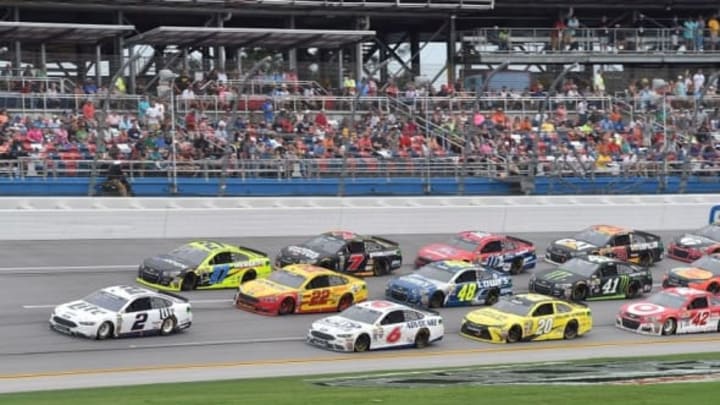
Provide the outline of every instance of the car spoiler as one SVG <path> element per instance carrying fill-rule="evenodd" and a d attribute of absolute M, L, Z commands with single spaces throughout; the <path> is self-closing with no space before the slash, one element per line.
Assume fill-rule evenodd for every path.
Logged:
<path fill-rule="evenodd" d="M 245 250 L 254 254 L 266 257 L 269 257 L 268 254 L 262 251 L 244 246 L 236 246 L 239 248 L 243 250 Z"/>
<path fill-rule="evenodd" d="M 399 243 L 385 238 L 373 235 L 372 238 L 377 241 L 381 242 L 385 244 L 396 245 L 394 246 L 399 246 Z"/>
<path fill-rule="evenodd" d="M 187 298 L 174 293 L 161 290 L 157 290 L 157 292 L 163 295 L 169 296 L 180 300 L 187 303 L 188 301 L 189 303 L 189 299 Z"/>

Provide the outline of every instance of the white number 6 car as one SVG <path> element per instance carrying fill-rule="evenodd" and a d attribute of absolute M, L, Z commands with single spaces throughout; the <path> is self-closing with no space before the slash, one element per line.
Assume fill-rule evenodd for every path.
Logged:
<path fill-rule="evenodd" d="M 441 340 L 444 335 L 443 318 L 437 313 L 422 311 L 397 303 L 381 300 L 375 300 L 356 304 L 337 315 L 324 318 L 313 323 L 305 340 L 310 344 L 337 351 L 358 352 L 388 348 L 411 347 L 422 348 L 433 342 Z"/>
<path fill-rule="evenodd" d="M 159 293 L 143 288 L 132 286 L 114 286 L 97 290 L 83 299 L 56 306 L 49 320 L 51 328 L 65 334 L 77 335 L 100 340 L 111 337 L 132 336 L 141 336 L 155 334 L 167 335 L 181 329 L 190 327 L 192 320 L 191 306 L 187 299 L 167 293 Z"/>

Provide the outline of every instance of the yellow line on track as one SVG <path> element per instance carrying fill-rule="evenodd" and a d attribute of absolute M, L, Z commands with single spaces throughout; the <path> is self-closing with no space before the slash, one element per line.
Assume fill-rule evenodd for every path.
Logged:
<path fill-rule="evenodd" d="M 369 361 L 381 359 L 404 359 L 464 355 L 490 353 L 547 351 L 561 349 L 571 350 L 575 349 L 648 345 L 661 345 L 689 343 L 705 343 L 720 342 L 720 337 L 704 337 L 677 338 L 665 340 L 634 340 L 597 343 L 585 343 L 568 345 L 564 342 L 539 346 L 531 343 L 497 346 L 490 348 L 466 349 L 435 351 L 390 352 L 340 355 L 331 357 L 243 361 L 227 362 L 184 364 L 128 367 L 100 369 L 87 369 L 9 374 L 0 374 L 0 380 L 71 376 L 96 374 L 140 372 L 197 369 L 244 367 L 276 365 L 287 365 L 309 363 L 320 363 L 344 361 Z"/>

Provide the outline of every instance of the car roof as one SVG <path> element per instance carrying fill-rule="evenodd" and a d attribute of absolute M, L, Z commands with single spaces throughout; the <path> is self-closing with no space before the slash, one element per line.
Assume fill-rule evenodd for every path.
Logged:
<path fill-rule="evenodd" d="M 672 288 L 665 289 L 661 291 L 661 292 L 681 297 L 690 297 L 707 296 L 712 295 L 706 291 L 685 287 L 674 287 Z"/>
<path fill-rule="evenodd" d="M 458 235 L 459 236 L 466 239 L 478 242 L 492 236 L 498 236 L 491 233 L 475 230 L 467 231 L 459 232 Z"/>
<path fill-rule="evenodd" d="M 226 244 L 226 243 L 208 240 L 197 240 L 187 243 L 186 245 L 203 251 L 210 252 L 217 250 L 231 247 L 233 245 Z"/>
<path fill-rule="evenodd" d="M 282 269 L 302 276 L 307 277 L 324 274 L 331 275 L 341 275 L 337 273 L 322 267 L 317 266 L 309 264 L 292 264 L 283 267 Z"/>
<path fill-rule="evenodd" d="M 104 291 L 125 299 L 130 300 L 138 297 L 150 295 L 157 296 L 160 295 L 151 290 L 141 287 L 137 286 L 119 285 L 107 287 L 102 289 Z"/>
<path fill-rule="evenodd" d="M 323 235 L 332 236 L 339 239 L 349 241 L 347 240 L 352 240 L 360 238 L 361 237 L 357 234 L 351 231 L 341 230 L 331 230 L 333 231 L 328 231 L 323 233 Z"/>
<path fill-rule="evenodd" d="M 430 266 L 440 270 L 448 272 L 453 274 L 470 269 L 480 270 L 482 266 L 474 265 L 474 264 L 459 260 L 447 260 L 443 261 L 439 261 L 430 263 L 425 266 Z"/>
<path fill-rule="evenodd" d="M 609 263 L 613 263 L 622 262 L 620 260 L 600 255 L 589 255 L 582 257 L 584 256 L 575 257 L 575 259 L 577 259 L 581 260 L 595 264 Z"/>
<path fill-rule="evenodd" d="M 545 295 L 533 293 L 527 293 L 523 294 L 518 294 L 509 298 L 520 298 L 533 303 L 550 302 L 557 301 L 557 299 Z"/>
<path fill-rule="evenodd" d="M 597 224 L 590 227 L 590 228 L 598 232 L 606 234 L 614 235 L 624 233 L 632 231 L 628 228 L 612 225 L 601 224 Z"/>

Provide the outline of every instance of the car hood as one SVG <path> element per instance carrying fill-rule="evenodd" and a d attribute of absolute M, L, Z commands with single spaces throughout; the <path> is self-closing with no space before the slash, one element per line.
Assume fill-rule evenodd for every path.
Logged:
<path fill-rule="evenodd" d="M 281 257 L 294 261 L 310 263 L 314 263 L 319 259 L 328 255 L 329 254 L 325 252 L 321 252 L 305 246 L 299 245 L 291 245 L 286 247 L 281 250 Z"/>
<path fill-rule="evenodd" d="M 691 267 L 677 267 L 679 268 L 674 268 L 669 271 L 670 274 L 678 278 L 686 280 L 691 280 L 704 281 L 714 277 L 713 273 L 707 270 L 701 268 Z"/>
<path fill-rule="evenodd" d="M 324 318 L 317 321 L 312 324 L 312 329 L 332 334 L 345 333 L 352 333 L 357 332 L 363 329 L 365 325 L 359 322 L 353 321 L 339 315 Z"/>
<path fill-rule="evenodd" d="M 434 280 L 417 274 L 410 274 L 393 279 L 388 284 L 389 287 L 399 287 L 411 290 L 416 290 L 433 291 L 438 289 L 442 289 L 447 286 L 447 284 L 438 280 Z"/>
<path fill-rule="evenodd" d="M 710 246 L 719 242 L 717 242 L 703 236 L 691 234 L 685 234 L 674 239 L 675 244 L 679 246 L 693 248 L 702 248 Z"/>
<path fill-rule="evenodd" d="M 274 282 L 266 279 L 256 279 L 240 285 L 238 289 L 240 293 L 255 297 L 259 297 L 270 296 L 292 291 L 296 290 L 295 289 Z"/>
<path fill-rule="evenodd" d="M 54 310 L 54 314 L 61 317 L 75 322 L 90 321 L 95 321 L 106 318 L 112 315 L 113 313 L 105 309 L 81 300 L 79 300 L 59 305 Z"/>
<path fill-rule="evenodd" d="M 482 325 L 489 325 L 493 326 L 506 325 L 513 322 L 522 322 L 523 318 L 517 315 L 503 312 L 491 307 L 476 310 L 471 312 L 466 315 L 465 319 L 471 322 Z"/>
<path fill-rule="evenodd" d="M 144 260 L 142 264 L 146 267 L 157 271 L 164 272 L 183 271 L 193 267 L 192 265 L 168 254 L 165 254 L 152 257 Z"/>
<path fill-rule="evenodd" d="M 656 316 L 661 314 L 667 310 L 667 308 L 662 306 L 644 301 L 634 303 L 629 303 L 622 306 L 619 313 L 627 313 L 631 315 L 636 318 L 641 318 L 651 316 Z"/>
<path fill-rule="evenodd" d="M 552 242 L 551 246 L 562 250 L 569 251 L 585 252 L 593 250 L 599 247 L 585 241 L 578 240 L 571 238 L 566 238 Z"/>
<path fill-rule="evenodd" d="M 550 269 L 539 271 L 535 273 L 536 280 L 540 280 L 545 282 L 554 283 L 572 283 L 583 280 L 588 278 L 584 276 L 561 268 L 555 269 Z"/>
<path fill-rule="evenodd" d="M 472 260 L 473 256 L 473 252 L 461 249 L 459 249 L 449 245 L 441 243 L 435 243 L 423 247 L 418 251 L 418 256 L 429 259 L 433 261 L 448 260 Z"/>

